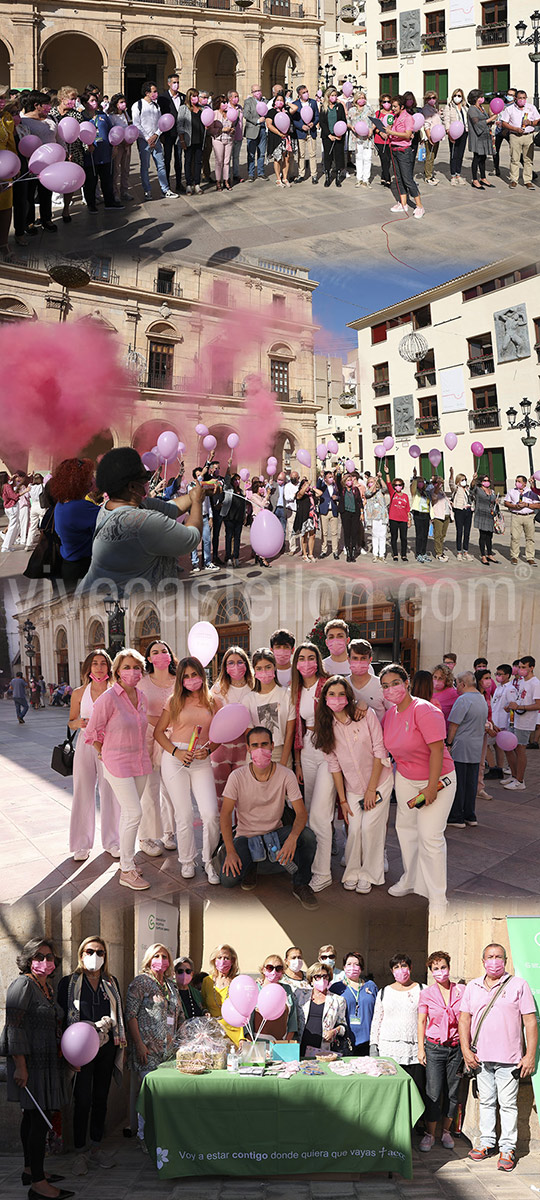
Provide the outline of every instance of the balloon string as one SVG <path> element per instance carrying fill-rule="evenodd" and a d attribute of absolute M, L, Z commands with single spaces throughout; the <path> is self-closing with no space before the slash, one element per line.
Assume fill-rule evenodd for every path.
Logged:
<path fill-rule="evenodd" d="M 264 1017 L 263 1020 L 253 1040 L 253 1045 L 255 1045 L 260 1034 L 263 1028 L 266 1023 L 266 1019 Z"/>
<path fill-rule="evenodd" d="M 52 1132 L 53 1126 L 37 1102 L 35 1098 L 29 1090 L 27 1086 L 23 1089 L 25 1090 L 38 1111 L 47 1125 Z"/>

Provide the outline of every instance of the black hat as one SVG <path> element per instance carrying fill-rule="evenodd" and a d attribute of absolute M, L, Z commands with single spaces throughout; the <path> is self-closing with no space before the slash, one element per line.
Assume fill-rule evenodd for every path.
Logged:
<path fill-rule="evenodd" d="M 129 483 L 138 481 L 145 482 L 151 478 L 153 473 L 145 468 L 137 451 L 131 447 L 118 447 L 106 452 L 96 468 L 96 485 L 99 491 L 107 494 L 113 498 L 123 492 Z"/>

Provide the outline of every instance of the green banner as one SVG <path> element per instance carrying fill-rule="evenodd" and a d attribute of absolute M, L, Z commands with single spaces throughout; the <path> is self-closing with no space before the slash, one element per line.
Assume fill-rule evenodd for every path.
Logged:
<path fill-rule="evenodd" d="M 522 917 L 516 916 L 506 917 L 510 944 L 515 974 L 525 980 L 530 986 L 537 1007 L 537 1019 L 540 1012 L 540 915 Z M 533 1088 L 536 1104 L 537 1114 L 540 1114 L 540 1071 L 538 1070 L 540 1050 L 540 1044 L 537 1052 L 535 1073 L 532 1079 Z"/>

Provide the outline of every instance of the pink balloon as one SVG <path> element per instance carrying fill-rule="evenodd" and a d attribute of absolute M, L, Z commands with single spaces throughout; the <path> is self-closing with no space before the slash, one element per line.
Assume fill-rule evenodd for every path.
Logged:
<path fill-rule="evenodd" d="M 255 554 L 262 557 L 272 558 L 279 554 L 283 546 L 284 538 L 284 531 L 280 521 L 271 511 L 265 509 L 258 513 L 251 526 L 250 533 L 250 542 Z"/>
<path fill-rule="evenodd" d="M 436 467 L 440 464 L 442 457 L 441 452 L 436 448 L 429 451 L 428 458 L 431 464 Z"/>
<path fill-rule="evenodd" d="M 215 117 L 214 110 L 209 106 L 205 106 L 201 113 L 201 121 L 204 127 L 207 128 L 214 123 Z"/>
<path fill-rule="evenodd" d="M 34 174 L 39 175 L 44 168 L 55 163 L 63 162 L 66 158 L 66 151 L 64 147 L 57 143 L 44 143 L 31 156 L 29 162 L 29 168 Z"/>
<path fill-rule="evenodd" d="M 495 114 L 502 112 L 505 107 L 504 101 L 499 97 L 494 97 L 490 102 L 489 106 L 492 113 Z"/>
<path fill-rule="evenodd" d="M 334 126 L 334 130 L 333 130 L 335 137 L 340 138 L 347 132 L 347 126 L 346 122 L 342 121 L 337 121 Z"/>
<path fill-rule="evenodd" d="M 333 438 L 327 438 L 327 448 L 330 453 L 334 454 L 338 453 L 338 449 L 339 449 L 337 441 Z"/>
<path fill-rule="evenodd" d="M 223 1002 L 221 1008 L 221 1017 L 230 1027 L 241 1029 L 246 1023 L 247 1018 L 239 1012 L 237 1010 L 229 998 L 227 997 Z"/>
<path fill-rule="evenodd" d="M 409 447 L 409 455 L 414 459 L 418 459 L 421 454 L 421 449 L 418 445 L 414 444 Z"/>
<path fill-rule="evenodd" d="M 377 458 L 381 459 L 385 456 L 385 452 L 384 445 L 379 444 L 374 447 L 374 453 Z"/>
<path fill-rule="evenodd" d="M 168 113 L 161 116 L 158 121 L 158 129 L 162 132 L 167 132 L 171 130 L 175 124 L 175 118 L 172 114 Z"/>
<path fill-rule="evenodd" d="M 94 1025 L 85 1021 L 80 1021 L 68 1026 L 61 1037 L 61 1047 L 62 1053 L 67 1062 L 74 1067 L 81 1067 L 91 1062 L 98 1053 L 100 1041 L 98 1032 Z"/>
<path fill-rule="evenodd" d="M 235 449 L 238 445 L 240 440 L 239 435 L 235 433 L 231 433 L 227 438 L 227 444 L 230 449 Z"/>
<path fill-rule="evenodd" d="M 16 153 L 8 150 L 2 150 L 0 153 L 0 180 L 4 181 L 11 179 L 18 174 L 21 169 L 21 161 Z"/>
<path fill-rule="evenodd" d="M 20 139 L 18 143 L 18 149 L 20 153 L 29 158 L 38 147 L 42 144 L 40 138 L 35 135 L 27 134 Z"/>
<path fill-rule="evenodd" d="M 250 712 L 243 704 L 228 704 L 221 708 L 212 719 L 209 731 L 209 740 L 220 744 L 232 742 L 241 737 L 252 723 Z"/>
<path fill-rule="evenodd" d="M 256 1005 L 257 1010 L 264 1019 L 270 1021 L 277 1019 L 284 1013 L 287 1006 L 287 998 L 284 988 L 278 983 L 268 983 L 261 988 Z"/>
<path fill-rule="evenodd" d="M 125 127 L 121 125 L 115 125 L 109 130 L 108 137 L 109 143 L 113 146 L 117 146 L 124 142 L 125 138 Z"/>
<path fill-rule="evenodd" d="M 269 463 L 268 461 L 266 469 L 266 474 L 271 477 L 277 473 L 277 464 Z"/>
<path fill-rule="evenodd" d="M 448 132 L 450 137 L 455 140 L 459 139 L 463 135 L 464 131 L 464 123 L 461 121 L 452 121 L 449 126 Z"/>
<path fill-rule="evenodd" d="M 250 474 L 249 470 L 246 468 L 242 468 L 239 472 L 240 477 L 244 483 L 249 479 Z"/>
<path fill-rule="evenodd" d="M 84 169 L 74 162 L 55 162 L 40 172 L 40 181 L 48 190 L 65 194 L 70 194 L 78 191 L 82 186 L 86 178 Z"/>
<path fill-rule="evenodd" d="M 158 436 L 157 443 L 157 448 L 160 454 L 165 461 L 171 461 L 178 456 L 179 441 L 177 435 L 172 431 L 165 431 Z"/>
<path fill-rule="evenodd" d="M 198 424 L 195 428 L 195 432 L 202 437 L 207 435 L 209 431 L 207 427 L 203 424 Z"/>
<path fill-rule="evenodd" d="M 229 986 L 229 998 L 238 1012 L 243 1014 L 246 1018 L 250 1016 L 259 998 L 259 990 L 256 982 L 249 975 L 241 974 L 235 977 L 231 982 Z"/>
<path fill-rule="evenodd" d="M 513 751 L 516 747 L 518 743 L 518 740 L 515 734 L 510 730 L 502 730 L 497 733 L 495 740 L 498 746 L 505 751 Z"/>
<path fill-rule="evenodd" d="M 286 134 L 290 127 L 290 119 L 287 113 L 281 111 L 276 114 L 274 118 L 274 123 L 276 127 L 282 134 Z"/>
<path fill-rule="evenodd" d="M 217 440 L 214 435 L 208 434 L 203 438 L 203 445 L 206 450 L 212 453 L 216 448 L 217 444 Z"/>
<path fill-rule="evenodd" d="M 267 462 L 272 465 L 277 466 L 277 457 L 272 455 L 273 456 L 268 456 Z"/>
<path fill-rule="evenodd" d="M 58 129 L 64 141 L 68 144 L 74 143 L 79 137 L 79 123 L 74 117 L 66 116 L 61 119 L 58 124 Z"/>
<path fill-rule="evenodd" d="M 345 81 L 342 86 L 342 92 L 344 96 L 348 98 L 352 95 L 354 90 L 354 84 L 350 81 Z"/>
<path fill-rule="evenodd" d="M 155 471 L 159 465 L 159 461 L 156 455 L 152 451 L 148 451 L 141 455 L 141 459 L 144 465 L 148 470 Z"/>
<path fill-rule="evenodd" d="M 257 114 L 262 117 L 266 117 L 268 112 L 268 105 L 262 100 L 257 102 L 256 107 Z"/>
<path fill-rule="evenodd" d="M 534 479 L 540 481 L 540 470 L 538 470 L 534 472 Z"/>
<path fill-rule="evenodd" d="M 474 456 L 478 458 L 482 457 L 484 450 L 483 444 L 478 441 L 474 441 L 471 445 L 471 450 Z"/>
<path fill-rule="evenodd" d="M 230 104 L 227 110 L 226 114 L 228 122 L 234 123 L 238 120 L 239 114 L 239 110 Z"/>
<path fill-rule="evenodd" d="M 369 127 L 366 121 L 358 120 L 354 126 L 355 133 L 360 137 L 364 137 L 368 135 L 369 131 Z"/>
<path fill-rule="evenodd" d="M 199 621 L 190 629 L 187 642 L 189 654 L 200 661 L 201 665 L 205 668 L 212 661 L 218 649 L 219 643 L 219 637 L 215 628 L 209 621 Z"/>
<path fill-rule="evenodd" d="M 389 435 L 384 438 L 383 442 L 383 446 L 386 452 L 390 451 L 394 445 L 394 438 Z"/>
<path fill-rule="evenodd" d="M 304 449 L 299 449 L 296 453 L 296 458 L 300 463 L 308 468 L 310 468 L 312 464 L 312 461 L 310 452 Z"/>
<path fill-rule="evenodd" d="M 325 444 L 321 443 L 322 444 L 318 444 L 316 450 L 317 456 L 321 461 L 325 460 L 328 454 L 328 449 Z"/>
<path fill-rule="evenodd" d="M 314 116 L 312 108 L 310 104 L 305 104 L 301 106 L 300 115 L 303 123 L 308 124 L 313 122 Z"/>
<path fill-rule="evenodd" d="M 186 448 L 185 444 L 183 442 L 179 441 L 178 446 L 178 453 L 179 455 L 185 452 Z"/>
<path fill-rule="evenodd" d="M 348 472 L 353 472 L 355 469 L 355 465 L 352 459 L 347 459 L 345 463 L 345 467 Z"/>
<path fill-rule="evenodd" d="M 131 124 L 126 127 L 125 132 L 125 142 L 130 145 L 136 142 L 139 136 L 139 132 L 137 128 L 134 124 Z"/>
<path fill-rule="evenodd" d="M 91 145 L 95 142 L 97 135 L 97 130 L 95 125 L 89 121 L 85 121 L 80 124 L 79 129 L 79 138 L 84 145 Z M 130 126 L 129 129 L 136 129 L 136 126 Z M 127 140 L 127 132 L 126 130 L 125 140 Z"/>
<path fill-rule="evenodd" d="M 425 117 L 420 113 L 413 113 L 413 128 L 414 132 L 418 132 L 422 128 L 425 123 Z"/>
<path fill-rule="evenodd" d="M 457 444 L 458 439 L 455 433 L 450 432 L 445 435 L 444 440 L 445 444 L 450 451 L 454 450 Z"/>
<path fill-rule="evenodd" d="M 432 126 L 429 132 L 429 136 L 432 143 L 437 143 L 443 140 L 446 135 L 446 130 L 442 124 L 437 124 Z"/>

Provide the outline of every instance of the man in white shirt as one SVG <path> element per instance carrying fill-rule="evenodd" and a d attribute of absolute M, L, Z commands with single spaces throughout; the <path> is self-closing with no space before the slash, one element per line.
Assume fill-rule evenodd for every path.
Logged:
<path fill-rule="evenodd" d="M 504 504 L 511 514 L 510 543 L 511 563 L 516 566 L 519 558 L 521 536 L 524 535 L 526 559 L 529 565 L 535 565 L 535 512 L 540 509 L 540 503 L 536 493 L 527 487 L 527 478 L 523 475 L 517 475 L 515 488 L 509 490 L 504 499 Z"/>
<path fill-rule="evenodd" d="M 292 657 L 295 647 L 295 638 L 289 630 L 285 629 L 278 629 L 271 635 L 270 642 L 270 647 L 274 654 L 276 661 L 276 673 L 279 684 L 283 687 L 288 688 L 291 682 L 292 668 Z"/>
<path fill-rule="evenodd" d="M 348 647 L 350 640 L 348 627 L 345 621 L 338 618 L 328 621 L 324 630 L 326 645 L 330 653 L 322 662 L 327 675 L 334 675 L 351 676 L 351 669 L 348 654 Z"/>
<path fill-rule="evenodd" d="M 534 734 L 540 710 L 540 680 L 534 675 L 535 659 L 531 656 L 520 656 L 518 669 L 517 700 L 510 700 L 506 706 L 506 711 L 515 713 L 513 730 L 518 740 L 516 750 L 508 753 L 508 761 L 512 771 L 511 779 L 502 785 L 508 790 L 526 790 L 524 779 L 526 768 L 526 750 L 531 734 Z"/>
<path fill-rule="evenodd" d="M 523 180 L 525 187 L 529 190 L 535 190 L 532 182 L 533 170 L 534 144 L 533 139 L 535 128 L 540 122 L 540 114 L 534 105 L 527 101 L 527 94 L 523 89 L 516 92 L 515 102 L 503 111 L 500 119 L 502 128 L 509 132 L 510 158 L 510 180 L 509 185 L 512 190 L 518 185 L 520 164 L 523 169 Z"/>
<path fill-rule="evenodd" d="M 141 180 L 145 199 L 151 199 L 149 171 L 150 158 L 152 157 L 156 166 L 160 186 L 163 196 L 167 198 L 177 198 L 177 193 L 171 191 L 168 184 L 159 124 L 161 113 L 158 103 L 158 92 L 156 84 L 147 80 L 142 86 L 142 99 L 135 102 L 132 108 L 132 120 L 139 132 L 137 144 L 139 149 Z"/>
<path fill-rule="evenodd" d="M 508 730 L 510 726 L 510 716 L 506 707 L 511 700 L 516 700 L 518 694 L 512 678 L 512 668 L 510 664 L 501 664 L 496 668 L 495 675 L 496 687 L 492 697 L 492 722 L 496 732 Z M 504 752 L 498 745 L 496 741 L 488 739 L 488 746 L 491 745 L 494 749 L 496 761 L 496 766 L 485 773 L 484 779 L 504 779 Z M 506 774 L 512 773 L 507 769 Z"/>
<path fill-rule="evenodd" d="M 282 526 L 284 534 L 286 534 L 286 522 L 284 493 L 285 485 L 285 474 L 282 470 L 278 475 L 274 484 L 272 484 L 269 495 L 269 500 L 270 508 L 278 518 Z"/>
<path fill-rule="evenodd" d="M 286 520 L 286 533 L 285 538 L 288 548 L 289 554 L 293 555 L 300 551 L 301 547 L 300 542 L 300 533 L 293 533 L 293 527 L 296 514 L 296 495 L 298 491 L 299 483 L 299 473 L 293 472 L 290 477 L 284 488 L 284 497 Z M 293 542 L 297 543 L 293 549 Z"/>
<path fill-rule="evenodd" d="M 372 667 L 372 646 L 368 641 L 361 639 L 355 639 L 350 642 L 348 649 L 351 674 L 350 681 L 356 700 L 363 701 L 374 710 L 378 718 L 382 721 L 386 711 L 382 686 Z"/>

